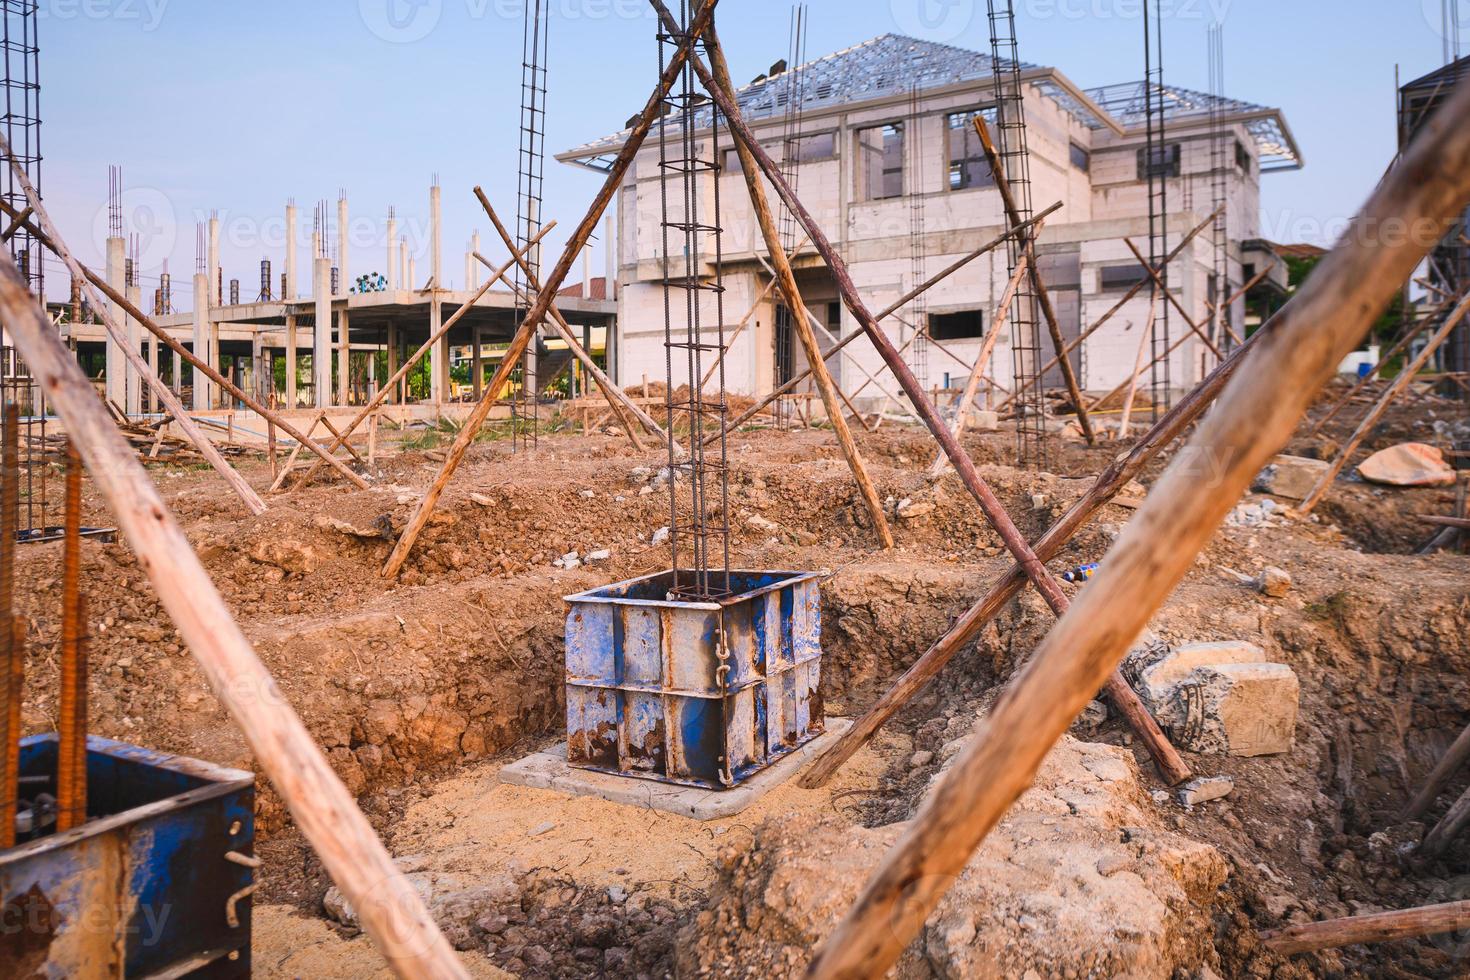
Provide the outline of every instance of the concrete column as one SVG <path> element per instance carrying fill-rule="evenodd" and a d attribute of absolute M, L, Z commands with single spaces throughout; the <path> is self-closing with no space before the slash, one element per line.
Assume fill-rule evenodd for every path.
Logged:
<path fill-rule="evenodd" d="M 398 243 L 398 254 L 399 258 L 398 269 L 402 276 L 400 288 L 410 290 L 417 289 L 417 284 L 414 277 L 413 265 L 408 253 L 407 242 L 405 238 Z"/>
<path fill-rule="evenodd" d="M 178 351 L 172 351 L 172 361 L 171 388 L 176 396 L 181 395 L 182 385 L 182 373 L 183 361 L 182 357 Z"/>
<path fill-rule="evenodd" d="M 367 393 L 369 401 L 377 396 L 378 390 L 377 383 L 376 360 L 376 351 L 371 351 L 367 361 Z"/>
<path fill-rule="evenodd" d="M 241 387 L 263 403 L 268 401 L 268 386 L 266 381 L 270 376 L 270 366 L 267 360 L 268 353 L 264 345 L 262 333 L 258 329 L 252 331 L 251 352 L 251 378 L 253 386 L 242 385 Z"/>
<path fill-rule="evenodd" d="M 127 412 L 131 415 L 141 414 L 143 410 L 143 390 L 146 384 L 143 378 L 136 370 L 129 366 L 126 377 L 127 384 L 126 397 Z M 126 332 L 131 349 L 143 353 L 144 349 L 141 324 L 129 315 L 126 319 Z M 140 286 L 134 285 L 127 288 L 126 293 L 128 299 L 136 307 L 141 308 L 142 292 Z M 156 340 L 154 340 L 151 351 L 146 355 L 149 365 L 156 368 Z"/>
<path fill-rule="evenodd" d="M 337 353 L 338 364 L 337 404 L 345 406 L 350 402 L 350 332 L 348 311 L 344 308 L 338 315 L 338 325 L 337 329 L 338 345 Z"/>
<path fill-rule="evenodd" d="M 482 394 L 483 382 L 482 339 L 479 326 L 471 327 L 472 347 L 472 359 L 471 375 L 475 400 L 479 400 Z"/>
<path fill-rule="evenodd" d="M 582 298 L 589 301 L 592 297 L 592 276 L 591 249 L 590 244 L 582 249 L 582 279 L 583 283 Z"/>
<path fill-rule="evenodd" d="M 318 257 L 314 262 L 314 276 L 315 322 L 313 342 L 313 371 L 315 390 L 314 404 L 318 408 L 327 408 L 331 397 L 331 350 L 332 328 L 331 263 L 330 259 Z"/>
<path fill-rule="evenodd" d="M 298 328 L 297 319 L 294 314 L 287 314 L 285 326 L 285 386 L 282 394 L 283 408 L 290 410 L 296 408 L 298 392 L 297 374 L 298 358 Z"/>
<path fill-rule="evenodd" d="M 477 230 L 472 236 L 470 253 L 466 257 L 466 281 L 465 288 L 470 291 L 477 290 L 481 284 L 481 267 L 475 256 L 481 249 L 480 235 Z"/>
<path fill-rule="evenodd" d="M 339 295 L 347 295 L 350 290 L 351 281 L 349 259 L 349 211 L 347 199 L 344 195 L 338 198 L 338 247 Z"/>
<path fill-rule="evenodd" d="M 161 379 L 163 375 L 161 367 L 160 354 L 160 343 L 157 337 L 150 332 L 147 336 L 146 344 L 147 348 L 146 359 L 154 375 Z M 156 413 L 159 409 L 156 392 L 151 384 L 144 384 L 144 400 L 147 412 Z M 142 287 L 135 286 L 131 292 L 129 297 L 132 302 L 141 309 Z"/>
<path fill-rule="evenodd" d="M 614 236 L 614 219 L 610 212 L 606 217 L 604 223 L 604 256 L 606 284 L 606 299 L 611 300 L 616 298 L 617 255 L 617 242 Z"/>
<path fill-rule="evenodd" d="M 388 377 L 391 378 L 396 375 L 401 366 L 399 329 L 396 322 L 388 324 L 387 333 L 387 369 Z M 395 385 L 395 390 L 389 393 L 387 401 L 391 404 L 399 404 L 399 390 Z"/>
<path fill-rule="evenodd" d="M 387 221 L 387 264 L 385 272 L 388 289 L 394 291 L 401 288 L 398 259 L 399 245 L 397 241 L 397 219 L 390 211 L 390 216 Z"/>
<path fill-rule="evenodd" d="M 407 289 L 415 291 L 419 290 L 418 284 L 416 264 L 416 259 L 410 255 L 406 260 L 407 276 L 408 276 Z"/>
<path fill-rule="evenodd" d="M 437 332 L 442 324 L 442 308 L 440 297 L 444 284 L 443 276 L 441 187 L 433 186 L 430 190 L 430 229 L 432 291 L 430 295 L 430 334 Z M 431 390 L 433 403 L 440 406 L 449 400 L 450 383 L 449 360 L 450 343 L 447 335 L 437 343 L 431 353 L 432 357 Z"/>
<path fill-rule="evenodd" d="M 221 374 L 228 376 L 223 368 L 220 352 L 220 324 L 211 314 L 209 326 L 209 347 L 208 356 L 206 360 L 207 364 Z M 224 392 L 211 383 L 209 389 L 209 408 L 215 408 L 223 407 Z"/>
<path fill-rule="evenodd" d="M 209 307 L 224 305 L 224 297 L 220 295 L 221 285 L 220 278 L 220 223 L 218 218 L 212 216 L 208 223 L 208 235 L 207 270 L 209 286 Z"/>
<path fill-rule="evenodd" d="M 285 272 L 286 282 L 283 301 L 288 302 L 294 301 L 297 297 L 297 207 L 293 204 L 288 204 L 286 208 L 286 245 Z"/>
<path fill-rule="evenodd" d="M 209 310 L 209 295 L 211 290 L 207 273 L 196 273 L 194 277 L 194 298 L 192 352 L 200 359 L 208 361 L 210 347 Z M 195 411 L 203 411 L 209 408 L 210 384 L 202 372 L 195 370 L 192 374 L 193 387 L 192 406 Z"/>
<path fill-rule="evenodd" d="M 121 407 L 126 401 L 126 380 L 129 372 L 123 350 L 108 334 L 105 347 L 105 386 L 107 398 Z M 118 237 L 106 239 L 106 277 L 110 286 L 119 291 L 125 290 L 125 239 Z M 109 303 L 110 311 L 115 323 L 123 323 L 122 307 L 115 303 Z"/>

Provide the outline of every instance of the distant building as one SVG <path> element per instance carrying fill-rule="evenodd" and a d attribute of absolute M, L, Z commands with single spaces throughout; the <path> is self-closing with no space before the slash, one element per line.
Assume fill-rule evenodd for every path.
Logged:
<path fill-rule="evenodd" d="M 995 102 L 992 58 L 985 54 L 890 33 L 786 73 L 781 65 L 737 93 L 744 116 L 777 160 L 788 157 L 798 194 L 839 250 L 871 309 L 883 308 L 921 281 L 1003 231 L 1002 203 L 970 120 Z M 1167 181 L 1169 247 L 1212 213 L 1218 194 L 1226 203 L 1227 282 L 1214 282 L 1215 248 L 1210 228 L 1193 241 L 1170 267 L 1171 284 L 1197 324 L 1209 323 L 1209 303 L 1237 292 L 1254 271 L 1273 259 L 1259 235 L 1259 192 L 1262 173 L 1301 167 L 1301 155 L 1280 110 L 1173 87 L 1165 89 L 1167 137 L 1159 157 L 1147 159 L 1142 82 L 1082 90 L 1055 68 L 1021 65 L 1034 210 L 1062 202 L 1041 236 L 1041 263 L 1066 338 L 1075 338 L 1146 273 L 1123 239 L 1149 251 L 1148 166 Z M 656 129 L 623 182 L 618 201 L 616 363 L 621 381 L 665 375 L 658 152 Z M 981 344 L 1009 274 L 1003 247 L 965 268 L 929 292 L 921 313 L 934 340 L 919 374 L 935 386 L 959 387 Z M 704 176 L 708 200 L 718 179 L 723 207 L 724 323 L 733 328 L 770 281 L 761 260 L 765 252 L 726 131 L 719 176 Z M 760 304 L 729 356 L 726 385 L 735 392 L 763 393 L 806 366 L 799 346 L 791 344 L 778 297 Z M 1146 288 L 1082 346 L 1073 358 L 1084 388 L 1104 392 L 1131 376 L 1151 301 Z M 820 260 L 808 248 L 795 263 L 805 302 L 838 336 L 857 329 Z M 871 345 L 858 341 L 828 363 L 849 394 L 882 365 Z M 1204 343 L 1191 339 L 1178 348 L 1169 367 L 1174 388 L 1188 388 L 1214 365 Z M 627 135 L 616 134 L 557 155 L 564 162 L 604 171 Z M 1003 331 L 994 359 L 996 381 L 1011 385 L 1009 338 Z M 915 333 L 907 310 L 884 324 L 899 343 Z M 800 92 L 800 135 L 788 139 L 790 93 Z M 701 156 L 710 156 L 709 129 L 703 130 Z M 1174 314 L 1173 337 L 1190 330 Z M 1233 323 L 1243 323 L 1243 302 L 1237 299 Z"/>
<path fill-rule="evenodd" d="M 1399 92 L 1398 125 L 1400 153 L 1405 150 L 1438 109 L 1470 75 L 1470 55 L 1402 86 Z M 1466 211 L 1456 226 L 1431 253 L 1427 273 L 1429 282 L 1449 295 L 1460 296 L 1470 287 L 1470 211 Z M 1463 372 L 1470 371 L 1470 324 L 1462 323 L 1444 345 L 1442 362 L 1446 371 Z"/>

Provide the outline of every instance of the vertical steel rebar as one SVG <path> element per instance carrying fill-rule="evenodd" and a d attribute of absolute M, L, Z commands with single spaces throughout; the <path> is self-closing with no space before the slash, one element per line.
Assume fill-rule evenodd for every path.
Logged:
<path fill-rule="evenodd" d="M 658 125 L 663 288 L 664 296 L 670 502 L 671 593 L 691 601 L 713 599 L 730 593 L 730 544 L 725 395 L 725 342 L 723 308 L 721 207 L 719 182 L 721 116 L 698 91 L 694 69 L 686 63 L 674 90 L 665 98 L 670 110 Z M 658 32 L 660 73 L 666 69 L 666 45 L 675 49 L 686 41 L 683 25 L 690 23 L 690 4 L 686 1 L 680 9 L 680 32 Z M 707 398 L 701 383 L 706 353 L 718 359 L 718 390 Z M 676 412 L 687 416 L 690 432 L 688 457 L 681 459 L 674 439 Z M 703 309 L 706 295 L 713 298 L 715 341 L 704 340 Z M 711 133 L 708 158 L 702 156 L 696 135 L 707 111 Z M 675 351 L 681 353 L 688 397 L 676 397 Z M 711 185 L 711 216 L 702 222 L 700 204 L 707 182 Z M 707 432 L 720 432 L 717 449 L 703 445 Z M 713 275 L 706 277 L 702 269 L 712 244 Z M 687 514 L 681 514 L 680 494 L 688 494 Z M 671 208 L 671 190 L 678 193 L 677 214 Z M 681 560 L 681 548 L 688 548 L 688 567 Z M 677 268 L 670 248 L 681 251 Z"/>
<path fill-rule="evenodd" d="M 1029 154 L 1013 0 L 987 0 L 991 40 L 991 54 L 996 96 L 995 125 L 1000 160 L 1015 197 L 1018 221 L 1026 221 L 1032 217 Z M 1015 400 L 1018 465 L 1043 470 L 1047 464 L 1045 380 L 1040 375 L 1043 362 L 1039 300 L 1028 276 L 1017 290 L 1010 316 L 1011 347 L 1016 396 Z M 1011 271 L 1015 270 L 1024 251 L 1024 243 L 1014 236 L 1007 241 Z"/>
<path fill-rule="evenodd" d="M 20 413 L 14 402 L 7 402 L 4 407 L 0 454 L 0 647 L 4 654 L 0 669 L 0 735 L 0 833 L 0 847 L 12 847 L 16 840 L 16 819 L 19 794 L 19 742 L 21 727 L 20 714 L 24 664 L 24 635 L 20 617 L 15 608 L 15 558 L 19 509 L 19 439 Z"/>
<path fill-rule="evenodd" d="M 520 126 L 516 236 L 516 249 L 524 249 L 534 241 L 542 226 L 542 204 L 544 177 L 549 17 L 549 0 L 531 0 L 524 9 Z M 532 448 L 539 443 L 539 409 L 537 389 L 540 385 L 538 360 L 542 347 L 539 328 L 522 358 L 519 384 L 511 399 L 512 423 L 512 452 Z M 538 244 L 525 257 L 532 277 L 540 277 L 540 249 Z M 513 275 L 514 292 L 519 297 L 527 286 L 527 277 L 518 264 Z M 527 307 L 517 304 L 514 321 L 519 323 L 527 311 Z"/>
<path fill-rule="evenodd" d="M 87 818 L 87 779 L 88 671 L 84 596 L 81 588 L 82 462 L 74 444 L 68 439 L 63 543 L 62 618 L 60 652 L 59 740 L 57 772 L 57 831 L 65 831 L 84 824 Z"/>
<path fill-rule="evenodd" d="M 1155 294 L 1169 288 L 1169 271 L 1167 265 L 1168 180 L 1176 163 L 1166 139 L 1166 119 L 1167 95 L 1163 82 L 1163 21 L 1157 0 L 1143 0 L 1143 17 L 1145 72 L 1144 89 L 1146 133 L 1145 164 L 1149 209 L 1150 265 L 1159 270 L 1159 285 L 1155 287 Z M 1170 316 L 1170 303 L 1159 303 L 1150 339 L 1152 364 L 1150 378 L 1151 417 L 1155 423 L 1168 408 L 1172 398 Z M 1181 144 L 1178 164 L 1181 175 L 1183 166 Z"/>

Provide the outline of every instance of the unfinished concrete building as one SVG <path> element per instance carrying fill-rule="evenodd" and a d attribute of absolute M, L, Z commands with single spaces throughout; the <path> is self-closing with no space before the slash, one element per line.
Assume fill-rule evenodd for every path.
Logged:
<path fill-rule="evenodd" d="M 1006 227 L 1000 198 L 970 119 L 997 101 L 991 55 L 890 33 L 790 70 L 777 70 L 740 89 L 740 107 L 774 157 L 786 164 L 805 202 L 841 250 L 874 307 L 883 306 Z M 1165 90 L 1167 135 L 1158 160 L 1147 160 L 1141 82 L 1083 90 L 1056 68 L 1022 65 L 1032 196 L 1037 209 L 1060 200 L 1041 237 L 1041 260 L 1066 339 L 1073 340 L 1146 272 L 1123 239 L 1146 248 L 1149 234 L 1148 167 L 1170 183 L 1167 237 L 1171 248 L 1223 202 L 1227 279 L 1216 283 L 1210 232 L 1195 239 L 1170 267 L 1181 301 L 1198 324 L 1208 323 L 1215 296 L 1229 296 L 1273 261 L 1259 228 L 1259 190 L 1264 174 L 1302 166 L 1302 155 L 1280 110 L 1175 87 Z M 618 339 L 622 382 L 663 375 L 657 146 L 645 146 L 621 190 L 618 205 Z M 895 332 L 905 340 L 921 329 L 959 359 L 931 346 L 915 369 L 940 389 L 959 386 L 978 353 L 1008 277 L 1004 254 L 993 255 L 955 274 L 929 292 L 921 324 L 901 312 Z M 767 296 L 732 349 L 726 371 L 730 390 L 751 394 L 767 392 L 806 367 L 778 298 Z M 741 193 L 739 167 L 727 141 L 722 175 L 704 182 L 722 181 L 728 319 L 756 304 L 770 278 L 755 221 Z M 1149 297 L 1141 294 L 1071 355 L 1085 390 L 1106 392 L 1133 374 L 1139 326 L 1148 319 Z M 830 330 L 823 347 L 857 329 L 818 258 L 808 250 L 796 259 L 803 298 Z M 1178 390 L 1188 390 L 1216 363 L 1202 340 L 1195 337 L 1173 352 L 1170 373 Z M 876 354 L 849 348 L 833 361 L 833 372 L 850 395 L 882 366 Z M 627 134 L 615 134 L 557 155 L 562 162 L 602 170 Z M 800 132 L 792 133 L 787 108 L 801 99 Z M 1009 366 L 1008 336 L 1001 336 L 995 362 Z M 1284 285 L 1284 267 L 1259 288 Z M 922 208 L 922 233 L 914 236 L 914 208 Z M 860 398 L 871 403 L 883 396 L 871 385 Z M 1240 296 L 1231 322 L 1242 322 L 1245 298 Z M 1214 144 L 1229 141 L 1223 165 Z"/>

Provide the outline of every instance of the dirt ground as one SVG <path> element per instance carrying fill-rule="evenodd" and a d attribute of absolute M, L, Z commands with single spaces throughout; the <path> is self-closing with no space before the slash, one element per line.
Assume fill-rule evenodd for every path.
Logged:
<path fill-rule="evenodd" d="M 378 577 L 394 536 L 437 471 L 442 452 L 423 448 L 386 455 L 368 492 L 327 481 L 270 499 L 269 513 L 250 518 L 211 472 L 159 465 L 152 473 L 244 629 L 395 855 L 433 896 L 434 912 L 476 976 L 795 976 L 1005 681 L 1045 634 L 1051 616 L 1032 592 L 1023 594 L 825 790 L 784 787 L 738 818 L 707 823 L 497 783 L 499 767 L 562 736 L 562 596 L 667 567 L 667 546 L 650 542 L 669 517 L 660 453 L 636 454 L 617 436 L 559 433 L 518 455 L 503 441 L 476 444 L 397 583 Z M 1313 518 L 1223 528 L 1151 625 L 1171 642 L 1248 639 L 1297 671 L 1303 696 L 1293 752 L 1255 759 L 1186 755 L 1198 774 L 1231 774 L 1236 788 L 1226 799 L 1189 810 L 1153 795 L 1164 788 L 1147 756 L 1117 719 L 1076 726 L 1033 791 L 996 833 L 897 969 L 901 976 L 1062 976 L 1443 977 L 1465 975 L 1469 945 L 1452 936 L 1281 958 L 1258 947 L 1255 932 L 1293 922 L 1470 897 L 1470 840 L 1427 862 L 1412 851 L 1427 826 L 1398 824 L 1397 812 L 1470 717 L 1470 556 L 1414 553 L 1433 533 L 1417 516 L 1453 512 L 1454 489 L 1388 489 L 1340 480 Z M 881 553 L 830 432 L 753 430 L 730 441 L 735 566 L 823 570 L 824 690 L 829 715 L 858 714 L 1009 565 L 999 542 L 955 477 L 925 479 L 935 449 L 928 433 L 890 424 L 857 437 L 882 496 L 917 517 L 893 520 L 897 549 Z M 209 691 L 125 544 L 86 542 L 85 557 L 92 630 L 92 730 L 97 734 L 247 769 L 255 768 L 245 741 Z M 371 976 L 382 968 L 366 939 L 323 912 L 329 881 L 264 779 L 256 808 L 261 890 L 255 897 L 255 966 L 260 976 Z M 1012 435 L 967 435 L 970 452 L 1026 535 L 1036 537 L 1081 494 L 1120 447 L 1054 440 L 1046 473 L 1014 468 Z M 32 643 L 24 721 L 30 731 L 54 729 L 60 546 L 43 544 L 23 551 L 18 575 Z M 1421 402 L 1393 413 L 1362 452 L 1410 439 L 1440 443 L 1464 424 L 1463 406 Z M 1106 506 L 1051 565 L 1058 571 L 1101 558 L 1133 510 Z M 1291 574 L 1291 592 L 1272 600 L 1239 580 L 1272 565 Z M 1351 416 L 1289 451 L 1328 457 L 1351 430 Z M 1430 812 L 1430 825 L 1467 785 L 1462 774 Z M 241 469 L 263 492 L 270 471 L 257 459 Z M 88 524 L 111 524 L 90 483 Z M 1168 462 L 1168 453 L 1141 478 L 1141 494 Z M 552 564 L 574 550 L 584 563 L 572 570 Z"/>

